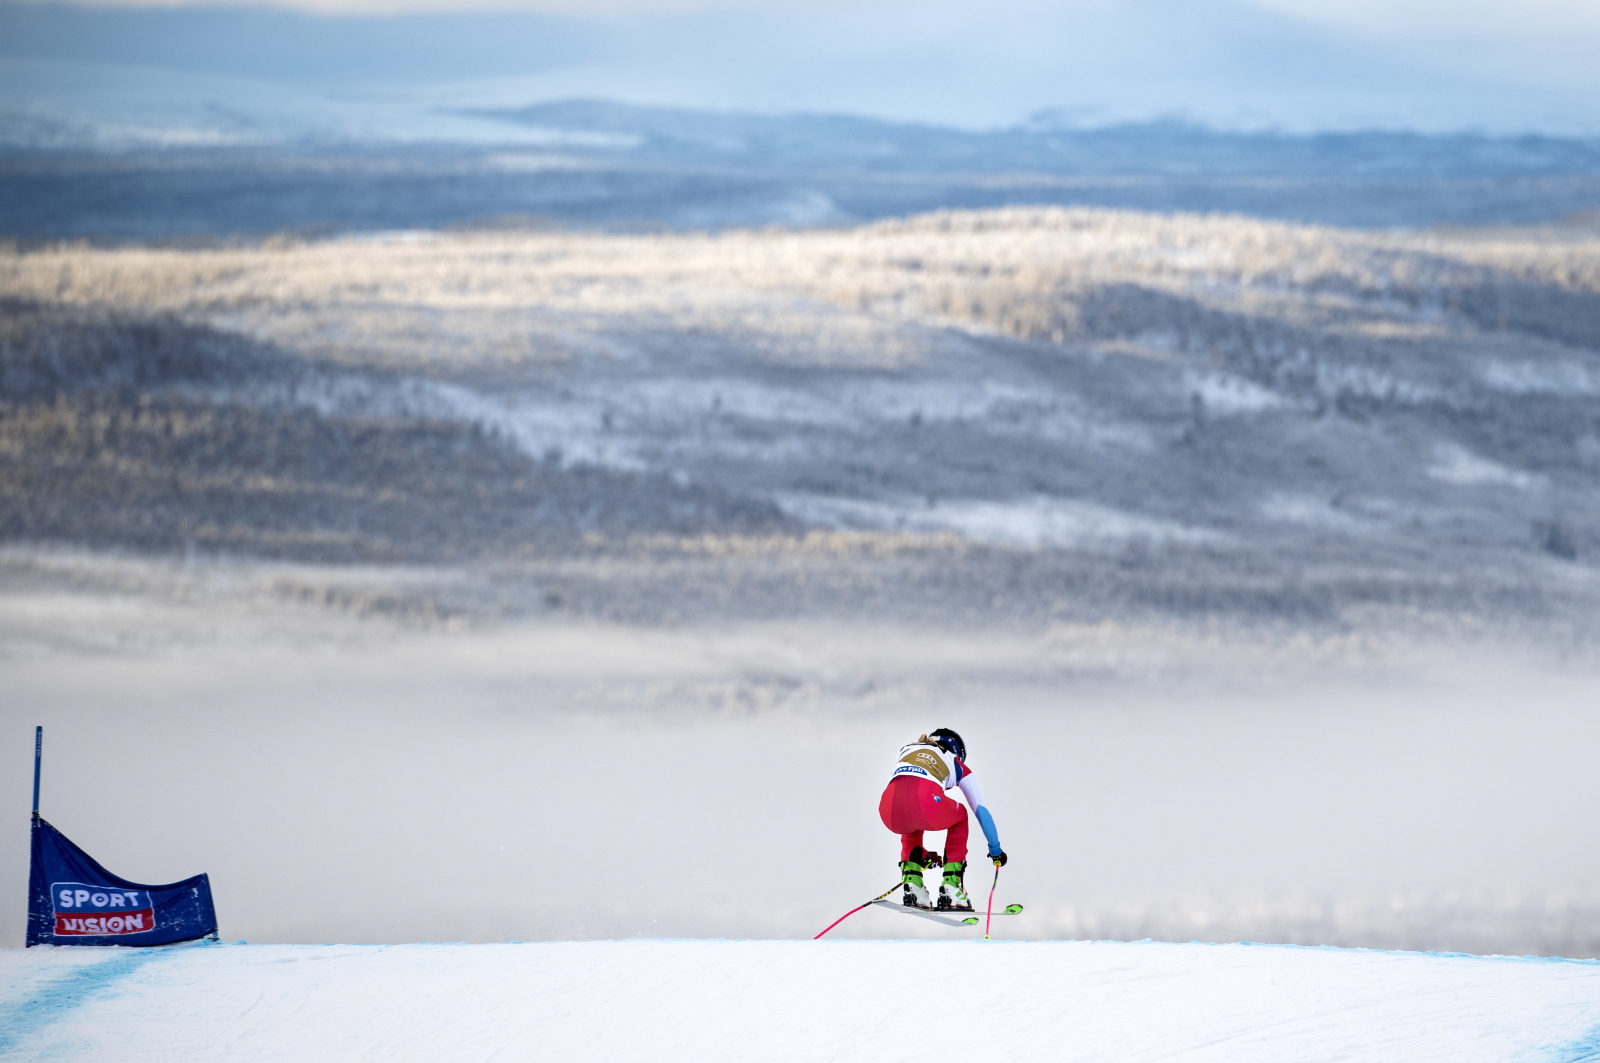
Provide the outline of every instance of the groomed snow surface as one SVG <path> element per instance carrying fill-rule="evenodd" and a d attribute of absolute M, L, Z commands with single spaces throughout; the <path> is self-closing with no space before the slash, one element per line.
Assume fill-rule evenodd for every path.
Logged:
<path fill-rule="evenodd" d="M 155 949 L 41 948 L 0 952 L 0 1059 L 73 1061 L 388 1060 L 596 1060 L 896 1060 L 922 1053 L 968 1060 L 1254 1061 L 1600 1061 L 1600 962 L 1266 946 L 1103 942 L 962 942 L 636 940 L 632 941 L 370 946 L 216 945 Z"/>

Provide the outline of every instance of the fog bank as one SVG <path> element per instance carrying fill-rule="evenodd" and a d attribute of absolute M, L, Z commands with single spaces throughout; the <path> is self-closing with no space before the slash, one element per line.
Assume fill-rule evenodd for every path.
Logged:
<path fill-rule="evenodd" d="M 5 664 L 15 817 L 0 847 L 0 874 L 22 881 L 30 724 L 46 725 L 43 814 L 119 874 L 150 882 L 210 871 L 227 940 L 274 941 L 485 941 L 648 936 L 805 937 L 895 880 L 895 840 L 876 819 L 876 800 L 896 746 L 935 725 L 961 729 L 1013 860 L 1001 875 L 1001 900 L 1029 905 L 1004 931 L 1018 937 L 1241 939 L 1494 952 L 1594 955 L 1599 886 L 1600 783 L 1588 768 L 1600 729 L 1592 711 L 1593 674 L 1517 663 L 1415 656 L 1402 669 L 1315 669 L 1253 686 L 1229 680 L 1223 653 L 1179 681 L 1130 675 L 1096 681 L 1054 671 L 1038 643 L 900 629 L 791 625 L 669 631 L 559 623 L 315 653 L 233 650 L 133 658 L 81 656 Z M 840 929 L 864 937 L 942 933 L 869 911 Z M 21 904 L 0 912 L 0 935 L 21 941 Z"/>

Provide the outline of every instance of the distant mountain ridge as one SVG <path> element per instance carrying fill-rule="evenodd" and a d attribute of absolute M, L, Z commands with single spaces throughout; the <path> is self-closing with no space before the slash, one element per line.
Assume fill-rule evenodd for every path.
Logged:
<path fill-rule="evenodd" d="M 1056 112 L 1042 111 L 1025 125 L 984 132 L 847 115 L 809 114 L 772 115 L 633 106 L 604 99 L 554 101 L 515 108 L 464 109 L 463 114 L 541 129 L 603 134 L 632 141 L 632 147 L 604 152 L 662 164 L 719 164 L 783 170 L 836 169 L 865 172 L 1038 172 L 1074 174 L 1326 174 L 1435 173 L 1464 174 L 1600 172 L 1600 138 L 1566 138 L 1543 135 L 1499 136 L 1477 133 L 1433 134 L 1376 130 L 1309 134 L 1225 131 L 1179 120 L 1078 127 L 1064 124 Z"/>
<path fill-rule="evenodd" d="M 571 99 L 495 108 L 289 94 L 243 79 L 179 77 L 168 81 L 128 72 L 88 86 L 57 108 L 0 107 L 0 236 L 28 241 L 83 237 L 116 241 L 244 235 L 286 231 L 316 233 L 506 225 L 621 230 L 844 225 L 929 211 L 1023 205 L 1093 206 L 1162 212 L 1227 213 L 1357 228 L 1546 224 L 1593 217 L 1600 208 L 1600 139 L 1484 134 L 1230 132 L 1174 120 L 1080 128 L 1049 111 L 1012 128 L 984 131 L 836 114 L 770 114 L 640 106 L 600 99 Z M 61 68 L 60 85 L 77 91 L 76 68 Z"/>

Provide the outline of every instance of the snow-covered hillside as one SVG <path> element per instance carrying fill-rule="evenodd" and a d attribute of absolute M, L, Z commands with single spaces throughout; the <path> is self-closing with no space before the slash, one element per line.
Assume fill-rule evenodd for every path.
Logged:
<path fill-rule="evenodd" d="M 1220 218 L 1092 211 L 1010 210 L 937 214 L 836 232 L 612 237 L 556 233 L 430 234 L 198 252 L 72 249 L 0 256 L 0 291 L 14 299 L 7 387 L 33 404 L 5 425 L 8 453 L 42 455 L 19 470 L 0 532 L 14 540 L 237 550 L 314 560 L 438 561 L 536 557 L 529 543 L 647 535 L 897 535 L 932 548 L 1009 550 L 998 584 L 958 597 L 942 561 L 921 603 L 909 591 L 885 597 L 918 618 L 1025 599 L 1033 616 L 1102 618 L 1103 586 L 1147 585 L 1118 595 L 1140 607 L 1326 618 L 1339 608 L 1486 609 L 1500 622 L 1519 615 L 1593 617 L 1588 559 L 1600 552 L 1594 395 L 1600 394 L 1600 274 L 1595 239 L 1392 237 Z M 136 386 L 187 427 L 97 438 L 63 426 L 54 395 L 71 393 L 87 416 L 106 388 Z M 593 591 L 540 585 L 531 611 L 605 593 L 619 615 L 689 617 L 700 590 L 656 602 L 608 569 Z M 769 616 L 821 595 L 817 582 L 770 599 L 746 588 L 713 606 Z M 96 478 L 108 467 L 192 470 L 182 491 L 167 473 L 112 488 Z M 189 352 L 167 363 L 141 353 L 152 348 Z M 512 609 L 497 578 L 490 609 Z"/>
<path fill-rule="evenodd" d="M 147 950 L 46 948 L 0 953 L 0 1058 L 126 1061 L 503 1060 L 888 1060 L 920 1052 L 980 1060 L 1253 1060 L 1502 1061 L 1565 1063 L 1600 1058 L 1600 962 L 1234 945 L 1114 943 L 651 941 L 487 945 L 313 946 L 214 946 Z"/>

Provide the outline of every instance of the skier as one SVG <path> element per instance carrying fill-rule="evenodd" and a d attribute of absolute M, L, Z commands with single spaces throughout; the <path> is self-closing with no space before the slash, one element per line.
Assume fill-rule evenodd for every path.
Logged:
<path fill-rule="evenodd" d="M 988 842 L 988 854 L 998 868 L 1008 861 L 1000 845 L 994 821 L 965 762 L 966 748 L 958 733 L 942 727 L 901 748 L 899 757 L 880 801 L 880 817 L 888 829 L 901 835 L 900 866 L 904 890 L 903 903 L 908 906 L 972 911 L 972 904 L 964 889 L 969 824 L 967 809 L 946 793 L 958 785 L 971 806 Z M 943 878 L 937 904 L 932 906 L 921 872 L 939 866 L 939 854 L 923 849 L 923 831 L 947 831 Z"/>

